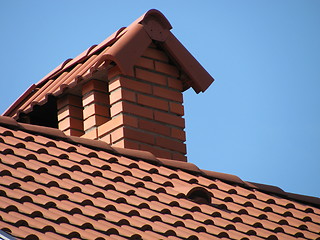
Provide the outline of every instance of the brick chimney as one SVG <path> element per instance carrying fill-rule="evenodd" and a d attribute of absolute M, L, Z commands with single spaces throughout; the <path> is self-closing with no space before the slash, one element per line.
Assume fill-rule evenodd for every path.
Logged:
<path fill-rule="evenodd" d="M 186 157 L 185 134 L 184 130 L 185 126 L 182 89 L 183 91 L 183 84 L 180 78 L 180 72 L 178 68 L 170 62 L 169 57 L 152 43 L 138 60 L 134 67 L 134 76 L 129 76 L 122 74 L 119 68 L 115 66 L 108 71 L 108 86 L 101 84 L 98 86 L 102 88 L 96 91 L 104 92 L 108 88 L 108 93 L 105 97 L 109 99 L 110 105 L 110 119 L 104 123 L 96 125 L 86 124 L 89 119 L 84 119 L 84 124 L 92 127 L 85 129 L 84 137 L 88 137 L 98 139 L 105 141 L 113 146 L 150 151 L 158 157 L 186 161 Z M 93 114 L 102 115 L 98 108 L 92 108 Z M 83 111 L 86 112 L 86 106 Z"/>
<path fill-rule="evenodd" d="M 186 141 L 183 99 L 182 92 L 190 87 L 194 88 L 196 92 L 204 91 L 211 83 L 213 79 L 173 35 L 170 31 L 172 27 L 166 18 L 159 12 L 155 10 L 150 10 L 127 28 L 124 32 L 116 33 L 121 36 L 113 38 L 115 43 L 104 49 L 90 69 L 90 74 L 86 77 L 82 77 L 81 94 L 78 98 L 74 96 L 65 96 L 58 98 L 58 111 L 59 128 L 67 134 L 104 141 L 113 146 L 148 151 L 158 157 L 186 161 Z M 69 106 L 70 115 L 66 118 L 66 110 Z M 83 125 L 78 123 L 82 116 Z M 82 108 L 82 115 L 79 110 L 80 104 Z M 66 106 L 67 100 L 71 103 Z"/>
<path fill-rule="evenodd" d="M 214 80 L 191 54 L 184 47 L 171 32 L 171 25 L 165 17 L 157 10 L 150 10 L 126 28 L 121 29 L 98 45 L 93 46 L 72 60 L 67 60 L 36 84 L 32 85 L 4 114 L 13 117 L 19 121 L 27 122 L 50 127 L 57 127 L 68 135 L 104 141 L 113 146 L 148 151 L 158 157 L 186 161 L 185 128 L 183 100 L 182 92 L 191 87 L 198 93 L 206 90 Z"/>

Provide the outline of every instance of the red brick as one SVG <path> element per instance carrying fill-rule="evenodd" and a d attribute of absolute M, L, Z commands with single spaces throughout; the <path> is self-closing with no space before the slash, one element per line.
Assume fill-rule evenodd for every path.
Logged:
<path fill-rule="evenodd" d="M 137 99 L 137 103 L 143 105 L 151 107 L 162 110 L 167 111 L 168 111 L 168 102 L 155 97 L 139 94 L 138 93 Z"/>
<path fill-rule="evenodd" d="M 126 139 L 123 139 L 113 144 L 112 146 L 119 147 L 123 148 L 136 149 L 136 150 L 140 148 L 139 146 L 140 144 L 136 142 Z"/>
<path fill-rule="evenodd" d="M 116 89 L 121 87 L 122 86 L 121 81 L 121 80 L 123 77 L 118 76 L 118 77 L 114 79 L 109 82 L 109 90 L 110 92 L 115 90 Z"/>
<path fill-rule="evenodd" d="M 118 66 L 115 66 L 111 68 L 108 70 L 108 79 L 110 80 L 119 75 L 122 74 L 121 71 Z"/>
<path fill-rule="evenodd" d="M 104 92 L 108 92 L 107 83 L 106 81 L 94 80 L 95 79 L 91 80 L 90 80 L 82 86 L 82 95 L 84 95 L 90 92 L 91 91 L 97 91 Z"/>
<path fill-rule="evenodd" d="M 124 138 L 124 128 L 120 127 L 122 128 L 115 129 L 115 130 L 111 132 L 111 142 L 113 143 L 119 141 L 119 140 Z"/>
<path fill-rule="evenodd" d="M 110 116 L 109 107 L 107 106 L 96 104 L 92 104 L 90 105 L 85 107 L 83 111 L 83 118 L 86 119 L 94 115 L 99 115 L 110 119 Z"/>
<path fill-rule="evenodd" d="M 72 128 L 73 129 L 83 130 L 83 121 L 79 119 L 73 118 L 68 118 L 70 117 L 66 118 L 61 121 L 59 121 L 58 125 L 60 130 L 64 130 Z"/>
<path fill-rule="evenodd" d="M 181 161 L 186 162 L 187 162 L 187 157 L 185 155 L 178 153 L 174 153 L 176 152 L 172 153 L 172 159 Z"/>
<path fill-rule="evenodd" d="M 109 121 L 105 123 L 98 127 L 98 136 L 101 137 L 115 129 L 121 126 L 125 126 L 138 127 L 138 119 L 132 116 L 128 115 L 121 114 L 113 118 Z"/>
<path fill-rule="evenodd" d="M 85 120 L 84 121 L 84 129 L 85 131 L 93 127 L 95 127 L 99 126 L 104 123 L 108 121 L 110 119 L 108 118 L 97 115 L 94 115 L 90 117 Z"/>
<path fill-rule="evenodd" d="M 83 106 L 86 106 L 92 103 L 102 103 L 106 105 L 109 105 L 109 98 L 108 93 L 96 91 L 90 91 L 92 92 L 88 93 L 84 96 L 83 95 L 82 102 Z"/>
<path fill-rule="evenodd" d="M 111 132 L 111 137 L 112 143 L 114 143 L 122 139 L 129 139 L 140 142 L 150 144 L 154 144 L 155 139 L 153 135 L 145 132 L 140 131 L 137 129 L 133 129 L 125 127 L 121 127 Z"/>
<path fill-rule="evenodd" d="M 150 58 L 156 59 L 162 61 L 168 62 L 169 60 L 169 58 L 167 54 L 166 54 L 162 51 L 157 49 L 151 48 L 147 48 L 145 52 L 144 51 L 143 56 Z"/>
<path fill-rule="evenodd" d="M 167 77 L 164 75 L 157 73 L 142 69 L 138 68 L 134 68 L 136 69 L 136 77 L 143 80 L 157 84 L 165 86 L 167 85 Z"/>
<path fill-rule="evenodd" d="M 112 144 L 111 138 L 111 134 L 108 134 L 106 135 L 101 138 L 98 139 L 101 141 L 103 141 L 107 143 L 108 144 Z"/>
<path fill-rule="evenodd" d="M 155 61 L 155 69 L 156 71 L 164 73 L 171 76 L 179 78 L 178 77 L 180 76 L 180 72 L 178 68 L 176 66 L 161 62 L 157 61 Z"/>
<path fill-rule="evenodd" d="M 179 90 L 181 93 L 183 90 L 183 84 L 182 80 L 174 78 L 168 77 L 168 87 Z"/>
<path fill-rule="evenodd" d="M 170 127 L 166 126 L 167 125 L 162 124 L 152 121 L 145 120 L 143 119 L 139 119 L 138 122 L 139 129 L 141 129 L 156 133 L 167 136 L 170 136 L 171 134 Z"/>
<path fill-rule="evenodd" d="M 111 119 L 112 118 L 118 114 L 120 113 L 124 113 L 124 109 L 123 102 L 120 102 L 116 103 L 112 105 L 110 111 L 111 115 Z"/>
<path fill-rule="evenodd" d="M 136 129 L 128 128 L 124 127 L 124 135 L 125 139 L 130 139 L 138 141 L 144 143 L 150 144 L 154 144 L 155 140 L 155 139 L 154 135 L 150 134 L 146 132 L 143 132 L 138 129 Z"/>
<path fill-rule="evenodd" d="M 169 106 L 170 112 L 177 114 L 181 116 L 185 115 L 184 114 L 184 108 L 182 104 L 180 103 L 173 102 L 169 102 Z"/>
<path fill-rule="evenodd" d="M 86 138 L 96 140 L 98 138 L 97 134 L 97 130 L 98 129 L 94 128 L 92 129 L 91 129 L 87 131 L 86 131 L 84 135 L 81 136 L 84 138 Z"/>
<path fill-rule="evenodd" d="M 77 107 L 82 107 L 82 104 L 81 97 L 79 96 L 68 94 L 60 98 L 58 98 L 57 103 L 57 109 L 60 109 L 68 105 L 79 106 Z"/>
<path fill-rule="evenodd" d="M 182 103 L 183 101 L 183 96 L 181 92 L 173 90 L 166 88 L 155 86 L 153 86 L 153 93 L 156 97 L 157 96 L 171 100 L 176 101 Z"/>
<path fill-rule="evenodd" d="M 110 95 L 110 104 L 114 104 L 114 103 L 119 101 L 121 100 L 125 100 L 133 102 L 136 102 L 136 92 L 119 88 L 121 89 L 116 89 L 116 90 L 111 92 Z"/>
<path fill-rule="evenodd" d="M 121 113 L 128 113 L 152 119 L 153 117 L 153 112 L 152 110 L 145 107 L 139 106 L 133 103 L 126 102 L 122 101 L 124 102 L 119 102 L 111 106 L 111 116 L 113 117 L 118 114 Z"/>
<path fill-rule="evenodd" d="M 174 139 L 158 136 L 156 138 L 156 145 L 165 148 L 175 151 L 185 154 L 186 152 L 186 145 L 183 143 L 179 141 L 174 140 Z"/>
<path fill-rule="evenodd" d="M 154 70 L 155 68 L 154 64 L 154 60 L 143 57 L 140 57 L 137 61 L 135 65 L 138 66 L 149 69 Z"/>
<path fill-rule="evenodd" d="M 119 78 L 115 80 L 110 83 L 109 88 L 110 92 L 120 87 L 129 89 L 134 91 L 151 94 L 152 92 L 152 88 L 150 84 L 149 84 L 123 77 L 119 77 Z"/>
<path fill-rule="evenodd" d="M 140 144 L 140 149 L 146 151 L 148 151 L 152 153 L 157 157 L 171 159 L 171 152 L 167 150 L 156 147 L 150 146 L 151 145 Z"/>
<path fill-rule="evenodd" d="M 62 131 L 67 135 L 71 136 L 75 136 L 79 137 L 83 135 L 84 133 L 84 131 L 75 129 L 69 129 Z"/>
<path fill-rule="evenodd" d="M 172 125 L 182 128 L 186 127 L 185 126 L 185 122 L 183 118 L 178 116 L 177 116 L 167 113 L 156 111 L 154 113 L 154 119 L 157 121 L 163 122 L 168 124 Z"/>
<path fill-rule="evenodd" d="M 71 117 L 81 119 L 83 118 L 83 111 L 82 107 L 79 107 L 71 105 L 68 105 L 62 108 L 63 109 L 58 110 L 58 121 L 59 121 L 67 117 Z"/>
<path fill-rule="evenodd" d="M 178 139 L 182 141 L 186 141 L 186 135 L 184 130 L 177 128 L 171 128 L 171 136 L 174 138 Z"/>

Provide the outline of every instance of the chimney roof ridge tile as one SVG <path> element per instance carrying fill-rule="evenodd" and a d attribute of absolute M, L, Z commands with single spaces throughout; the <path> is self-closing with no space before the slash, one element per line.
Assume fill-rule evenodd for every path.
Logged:
<path fill-rule="evenodd" d="M 115 62 L 123 72 L 133 75 L 133 66 L 137 59 L 153 40 L 164 43 L 164 49 L 175 61 L 190 78 L 192 83 L 191 85 L 197 93 L 205 91 L 214 80 L 201 65 L 191 54 L 174 36 L 170 31 L 172 27 L 170 23 L 164 15 L 159 10 L 151 9 L 135 21 L 129 26 L 125 28 L 121 28 L 98 45 L 93 45 L 73 59 L 68 59 L 61 64 L 37 83 L 33 85 L 16 100 L 3 114 L 18 117 L 19 113 L 30 111 L 32 107 L 29 99 L 31 94 L 36 97 L 32 104 L 35 105 L 41 105 L 47 102 L 48 95 L 58 95 L 63 93 L 66 88 L 75 86 L 83 77 L 92 77 L 93 72 L 98 69 L 101 63 L 111 61 Z M 78 74 L 69 75 L 69 77 L 65 78 L 58 89 L 55 86 L 54 90 L 45 90 L 43 94 L 41 90 L 48 81 L 52 80 L 51 85 L 56 86 L 57 84 L 53 79 L 67 70 L 77 65 L 82 63 L 91 70 L 82 72 Z M 85 61 L 96 53 L 99 53 L 97 59 L 89 64 Z M 130 57 L 126 52 L 131 52 Z M 98 52 L 104 49 L 108 51 Z"/>
<path fill-rule="evenodd" d="M 11 112 L 29 96 L 29 94 L 33 92 L 37 88 L 41 88 L 42 86 L 53 78 L 60 74 L 64 73 L 65 70 L 82 62 L 91 56 L 98 51 L 105 47 L 106 47 L 116 41 L 120 34 L 120 38 L 122 36 L 121 34 L 125 28 L 123 27 L 121 28 L 111 35 L 98 45 L 93 45 L 87 49 L 79 55 L 73 59 L 74 58 L 70 58 L 66 60 L 45 76 L 39 81 L 35 84 L 33 84 L 4 112 L 4 115 L 11 115 Z M 40 101 L 44 103 L 48 100 L 46 99 L 42 99 L 44 100 L 39 100 L 40 103 Z M 17 113 L 18 113 L 25 111 L 21 109 L 19 110 L 18 108 Z M 38 103 L 36 101 L 34 104 Z M 45 94 L 48 95 L 50 94 Z"/>
<path fill-rule="evenodd" d="M 117 39 L 120 34 L 127 27 L 122 27 L 108 37 L 102 42 L 99 44 L 95 44 L 91 46 L 84 51 L 76 57 L 74 58 L 70 58 L 66 60 L 57 67 L 52 71 L 41 79 L 36 85 L 37 86 L 41 85 L 48 80 L 52 78 L 58 74 L 63 70 L 83 61 L 86 58 L 92 55 L 104 47 L 108 46 L 109 45 Z"/>
<path fill-rule="evenodd" d="M 168 20 L 159 10 L 155 9 L 151 9 L 145 13 L 139 18 L 136 21 L 142 24 L 147 21 L 148 21 L 148 18 L 150 18 L 154 17 L 158 19 L 163 25 L 165 28 L 169 30 L 172 29 L 172 26 Z"/>

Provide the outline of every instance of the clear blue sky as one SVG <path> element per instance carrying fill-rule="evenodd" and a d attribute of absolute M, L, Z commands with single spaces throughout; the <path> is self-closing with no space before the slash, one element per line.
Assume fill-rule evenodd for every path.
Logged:
<path fill-rule="evenodd" d="M 320 22 L 320 1 L 305 0 L 271 1 L 147 1 L 84 1 L 76 0 L 60 1 L 22 1 L 0 1 L 0 48 L 1 56 L 0 60 L 1 72 L 0 88 L 1 94 L 0 111 L 3 112 L 19 95 L 66 59 L 75 57 L 90 46 L 99 43 L 119 28 L 128 25 L 149 9 L 155 8 L 163 12 L 173 26 L 173 32 L 176 36 L 216 80 L 204 94 L 197 95 L 191 90 L 184 92 L 185 101 L 188 160 L 204 169 L 237 175 L 243 180 L 280 186 L 284 191 L 320 197 Z"/>

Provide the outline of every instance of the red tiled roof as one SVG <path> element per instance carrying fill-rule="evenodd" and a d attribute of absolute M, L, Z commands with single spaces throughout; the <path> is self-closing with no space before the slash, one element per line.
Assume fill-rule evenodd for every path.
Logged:
<path fill-rule="evenodd" d="M 0 117 L 0 229 L 20 239 L 320 239 L 320 199 L 287 193 L 276 187 L 246 182 L 235 176 L 203 170 L 190 163 L 156 158 L 151 153 L 129 149 L 113 148 L 104 142 L 67 136 L 57 129 L 18 123 L 10 117 Z"/>
<path fill-rule="evenodd" d="M 185 85 L 185 90 L 191 87 L 198 93 L 205 91 L 214 80 L 210 75 L 169 30 L 173 28 L 163 14 L 156 10 L 150 10 L 139 18 L 128 27 L 120 29 L 98 45 L 93 45 L 74 59 L 68 59 L 37 83 L 30 86 L 28 90 L 24 93 L 5 111 L 4 115 L 13 117 L 17 120 L 19 113 L 30 113 L 35 105 L 42 105 L 47 102 L 49 96 L 60 96 L 67 88 L 72 88 L 79 83 L 95 76 L 99 70 L 107 68 L 110 63 L 114 63 L 120 68 L 121 72 L 129 76 L 133 74 L 133 65 L 143 52 L 150 44 L 154 40 L 158 42 L 166 52 L 179 67 L 186 76 Z"/>

